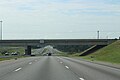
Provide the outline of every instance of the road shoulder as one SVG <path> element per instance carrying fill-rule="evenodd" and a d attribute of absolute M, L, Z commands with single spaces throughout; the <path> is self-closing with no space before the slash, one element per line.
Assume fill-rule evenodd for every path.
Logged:
<path fill-rule="evenodd" d="M 93 60 L 84 59 L 79 57 L 69 57 L 71 58 L 79 60 L 87 61 L 88 62 L 97 64 L 106 66 L 114 68 L 120 69 L 120 64 L 113 63 L 100 61 L 95 60 L 91 61 Z"/>

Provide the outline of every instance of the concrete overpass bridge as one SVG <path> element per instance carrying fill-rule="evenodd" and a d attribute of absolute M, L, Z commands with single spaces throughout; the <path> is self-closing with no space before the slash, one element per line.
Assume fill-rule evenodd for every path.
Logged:
<path fill-rule="evenodd" d="M 24 40 L 0 40 L 0 46 L 3 47 L 1 46 L 14 47 L 25 47 L 25 53 L 28 55 L 32 54 L 31 53 L 31 47 L 34 46 L 38 47 L 43 46 L 52 45 L 50 46 L 59 45 L 108 45 L 117 40 L 115 39 L 28 39 Z"/>

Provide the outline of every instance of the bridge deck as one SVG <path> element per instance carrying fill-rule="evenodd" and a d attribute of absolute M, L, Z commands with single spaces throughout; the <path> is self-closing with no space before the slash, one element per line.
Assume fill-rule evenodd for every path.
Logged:
<path fill-rule="evenodd" d="M 28 45 L 32 46 L 39 45 L 107 45 L 117 40 L 113 39 L 33 39 L 29 40 L 25 39 L 27 40 L 0 40 L 0 46 L 24 46 Z"/>

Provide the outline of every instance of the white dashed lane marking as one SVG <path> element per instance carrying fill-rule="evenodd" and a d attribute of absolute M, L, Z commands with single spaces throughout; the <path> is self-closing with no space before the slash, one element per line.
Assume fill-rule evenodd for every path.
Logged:
<path fill-rule="evenodd" d="M 14 71 L 16 72 L 21 70 L 23 68 L 18 68 Z"/>
<path fill-rule="evenodd" d="M 31 64 L 32 64 L 32 62 L 28 63 Z"/>
<path fill-rule="evenodd" d="M 57 58 L 58 62 L 61 62 L 59 63 L 63 64 L 63 62 L 59 60 L 61 59 L 58 57 L 57 56 L 58 60 Z M 83 78 L 79 78 L 79 80 L 86 80 Z M 66 65 L 65 68 L 69 69 L 68 65 L 67 67 Z"/>
<path fill-rule="evenodd" d="M 61 62 L 59 57 L 56 58 L 58 58 L 58 62 L 59 60 L 62 65 L 64 63 L 62 62 Z M 83 78 L 79 78 L 79 80 L 86 80 Z M 68 65 L 67 67 L 66 65 L 65 68 L 69 69 Z"/>
<path fill-rule="evenodd" d="M 68 69 L 70 68 L 68 66 L 64 66 Z"/>
<path fill-rule="evenodd" d="M 78 79 L 82 80 L 84 80 L 86 79 L 80 78 Z"/>

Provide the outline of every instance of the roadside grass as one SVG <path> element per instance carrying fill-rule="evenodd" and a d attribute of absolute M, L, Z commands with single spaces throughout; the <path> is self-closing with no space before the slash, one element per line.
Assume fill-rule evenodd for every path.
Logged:
<path fill-rule="evenodd" d="M 94 61 L 93 60 L 108 62 L 113 63 L 120 63 L 120 40 L 119 40 L 115 42 L 97 51 L 87 56 L 83 57 L 82 58 L 86 59 Z"/>
<path fill-rule="evenodd" d="M 0 61 L 6 60 L 10 60 L 12 58 L 0 58 Z"/>
<path fill-rule="evenodd" d="M 10 56 L 12 57 L 0 58 L 0 61 L 9 60 L 14 59 L 23 58 L 30 57 L 28 56 Z"/>
<path fill-rule="evenodd" d="M 68 55 L 68 57 L 79 57 L 80 53 L 74 53 L 76 54 Z"/>
<path fill-rule="evenodd" d="M 59 55 L 57 56 L 63 56 L 68 57 L 68 54 L 64 52 L 60 52 L 58 53 Z"/>

